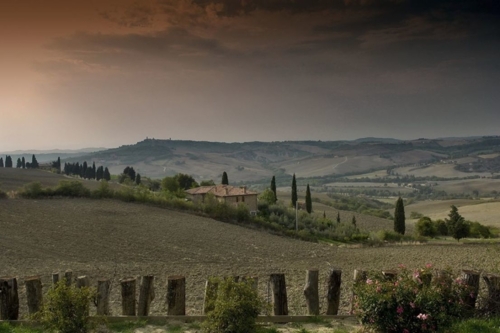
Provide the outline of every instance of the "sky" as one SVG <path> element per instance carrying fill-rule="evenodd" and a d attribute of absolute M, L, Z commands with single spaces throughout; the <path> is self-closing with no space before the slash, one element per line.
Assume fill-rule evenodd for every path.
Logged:
<path fill-rule="evenodd" d="M 73 149 L 87 147 L 115 147 L 151 138 L 234 142 L 300 140 L 347 140 L 371 136 L 407 139 L 500 134 L 500 0 L 115 0 L 1 0 L 0 8 L 0 151 L 23 149 Z"/>

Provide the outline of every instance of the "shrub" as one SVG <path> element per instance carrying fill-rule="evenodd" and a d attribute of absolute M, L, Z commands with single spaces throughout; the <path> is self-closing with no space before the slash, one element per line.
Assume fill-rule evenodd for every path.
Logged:
<path fill-rule="evenodd" d="M 428 217 L 423 217 L 418 220 L 418 221 L 415 226 L 416 231 L 418 235 L 428 237 L 435 237 L 437 233 L 436 226 L 434 222 Z"/>
<path fill-rule="evenodd" d="M 33 183 L 26 184 L 20 192 L 20 196 L 24 198 L 28 198 L 33 199 L 41 197 L 45 195 L 44 190 L 41 183 L 39 182 L 31 182 Z"/>
<path fill-rule="evenodd" d="M 39 320 L 46 329 L 53 331 L 57 331 L 60 333 L 87 333 L 91 328 L 91 323 L 88 318 L 89 310 L 89 305 L 94 296 L 94 291 L 88 287 L 78 288 L 73 285 L 70 286 L 66 285 L 65 278 L 50 288 L 45 298 L 42 310 L 34 317 Z"/>
<path fill-rule="evenodd" d="M 58 187 L 54 190 L 54 194 L 67 197 L 90 197 L 90 190 L 84 186 L 84 184 L 78 181 L 69 181 L 63 180 L 59 182 Z"/>
<path fill-rule="evenodd" d="M 110 188 L 109 184 L 106 180 L 102 180 L 100 183 L 99 188 L 93 191 L 91 196 L 95 198 L 113 198 L 114 194 L 114 191 Z"/>
<path fill-rule="evenodd" d="M 245 281 L 241 282 L 236 282 L 230 278 L 229 279 L 219 280 L 218 284 L 217 297 L 214 304 L 214 309 L 208 313 L 206 321 L 203 324 L 204 331 L 208 333 L 252 333 L 256 331 L 256 319 L 264 303 L 259 298 L 256 290 L 253 289 L 250 283 Z"/>
<path fill-rule="evenodd" d="M 405 333 L 434 332 L 449 327 L 452 323 L 466 314 L 463 301 L 469 293 L 468 288 L 460 280 L 444 279 L 431 283 L 431 277 L 430 264 L 425 268 L 411 272 L 403 267 L 398 270 L 397 280 L 387 280 L 381 274 L 371 273 L 365 283 L 358 284 L 355 288 L 356 297 L 355 301 L 356 313 L 360 318 L 362 323 L 378 332 L 401 332 Z"/>

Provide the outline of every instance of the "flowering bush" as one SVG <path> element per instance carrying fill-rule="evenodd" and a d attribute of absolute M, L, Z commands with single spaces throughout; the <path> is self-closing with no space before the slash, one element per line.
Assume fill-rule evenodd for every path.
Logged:
<path fill-rule="evenodd" d="M 452 280 L 450 275 L 448 279 L 445 275 L 432 281 L 431 265 L 427 265 L 425 268 L 411 271 L 402 266 L 398 270 L 397 279 L 388 279 L 381 274 L 370 273 L 366 281 L 358 284 L 354 287 L 355 295 L 355 312 L 360 318 L 363 324 L 374 329 L 379 332 L 407 333 L 432 332 L 448 327 L 456 319 L 465 315 L 466 308 L 463 301 L 470 292 L 460 279 Z"/>

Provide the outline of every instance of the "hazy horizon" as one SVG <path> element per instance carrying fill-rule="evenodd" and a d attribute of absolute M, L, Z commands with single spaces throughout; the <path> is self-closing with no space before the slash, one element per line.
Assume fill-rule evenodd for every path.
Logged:
<path fill-rule="evenodd" d="M 0 3 L 0 116 L 0 152 L 20 150 L 77 149 L 92 147 L 116 147 L 149 138 L 228 142 L 307 140 L 333 141 L 375 137 L 403 139 L 500 135 L 500 95 L 497 90 L 500 76 L 500 2 L 489 0 L 157 0 L 24 1 L 5 0 Z"/>

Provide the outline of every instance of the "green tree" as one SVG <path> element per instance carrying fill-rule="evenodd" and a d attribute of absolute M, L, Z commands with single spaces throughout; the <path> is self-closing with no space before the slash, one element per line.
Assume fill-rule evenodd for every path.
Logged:
<path fill-rule="evenodd" d="M 138 173 L 137 173 L 135 181 L 137 185 L 140 185 L 141 183 L 141 175 Z"/>
<path fill-rule="evenodd" d="M 186 190 L 194 187 L 198 187 L 198 184 L 193 177 L 187 174 L 178 173 L 175 177 L 181 189 Z"/>
<path fill-rule="evenodd" d="M 463 238 L 467 237 L 469 235 L 470 229 L 468 224 L 465 220 L 458 212 L 458 208 L 452 204 L 450 212 L 448 215 L 449 218 L 445 219 L 446 224 L 448 228 L 449 235 L 458 241 Z"/>
<path fill-rule="evenodd" d="M 131 180 L 134 181 L 135 181 L 136 173 L 133 167 L 130 167 L 128 166 L 124 169 L 123 174 L 128 175 Z"/>
<path fill-rule="evenodd" d="M 22 163 L 22 168 L 25 169 L 26 167 L 26 161 L 24 156 L 23 156 L 21 161 Z"/>
<path fill-rule="evenodd" d="M 80 176 L 83 178 L 85 178 L 87 174 L 87 171 L 88 165 L 86 161 L 84 161 L 81 169 L 80 170 Z"/>
<path fill-rule="evenodd" d="M 2 157 L 0 157 L 0 167 L 3 168 L 4 166 L 4 162 Z"/>
<path fill-rule="evenodd" d="M 101 166 L 97 168 L 96 173 L 96 180 L 99 181 L 102 179 L 103 179 L 104 175 L 104 171 L 103 166 Z"/>
<path fill-rule="evenodd" d="M 293 175 L 291 189 L 291 201 L 292 207 L 296 207 L 297 199 L 298 201 L 297 192 L 296 178 L 294 173 Z"/>
<path fill-rule="evenodd" d="M 37 160 L 34 154 L 32 156 L 31 168 L 39 168 L 39 165 Z"/>
<path fill-rule="evenodd" d="M 436 226 L 430 218 L 426 216 L 424 216 L 418 220 L 415 226 L 416 231 L 420 236 L 431 237 L 435 237 L 437 233 Z"/>
<path fill-rule="evenodd" d="M 357 221 L 355 215 L 353 215 L 352 218 L 351 222 L 354 227 L 357 227 Z"/>
<path fill-rule="evenodd" d="M 402 235 L 406 234 L 405 233 L 405 217 L 404 204 L 403 200 L 400 196 L 396 203 L 395 211 L 394 216 L 394 231 Z"/>
<path fill-rule="evenodd" d="M 111 180 L 111 176 L 108 168 L 106 167 L 104 170 L 103 179 L 107 181 L 110 181 Z"/>
<path fill-rule="evenodd" d="M 309 184 L 307 184 L 306 191 L 306 195 L 305 200 L 307 214 L 308 213 L 310 214 L 312 211 L 312 201 L 310 189 Z"/>
<path fill-rule="evenodd" d="M 96 177 L 96 167 L 95 162 L 93 162 L 92 171 L 92 179 L 95 179 Z"/>
<path fill-rule="evenodd" d="M 5 167 L 8 168 L 12 168 L 12 159 L 10 155 L 7 155 L 5 161 Z"/>
<path fill-rule="evenodd" d="M 166 177 L 162 179 L 161 184 L 161 188 L 165 191 L 167 191 L 171 193 L 175 193 L 179 191 L 180 187 L 180 186 L 176 178 L 174 177 Z"/>
<path fill-rule="evenodd" d="M 215 185 L 214 181 L 210 179 L 211 180 L 204 180 L 200 182 L 200 186 L 215 186 Z"/>
<path fill-rule="evenodd" d="M 222 175 L 222 179 L 221 184 L 224 185 L 229 185 L 228 178 L 228 176 L 226 172 L 224 171 Z"/>
<path fill-rule="evenodd" d="M 274 194 L 271 189 L 267 189 L 263 191 L 258 197 L 259 202 L 263 202 L 267 204 L 267 205 L 271 205 L 275 203 L 275 198 Z"/>
<path fill-rule="evenodd" d="M 338 212 L 336 220 L 338 224 L 339 222 L 339 225 L 341 221 L 340 214 L 339 212 Z"/>
<path fill-rule="evenodd" d="M 276 203 L 277 201 L 277 195 L 276 182 L 274 174 L 271 181 L 271 186 L 270 188 L 271 190 L 274 194 L 274 202 L 272 203 Z"/>
<path fill-rule="evenodd" d="M 16 168 L 21 168 L 22 167 L 22 163 L 20 158 L 17 159 Z"/>

